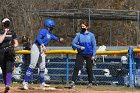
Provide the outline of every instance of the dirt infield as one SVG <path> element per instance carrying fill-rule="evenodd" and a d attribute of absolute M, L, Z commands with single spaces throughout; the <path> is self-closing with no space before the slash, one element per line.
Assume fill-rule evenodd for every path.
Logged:
<path fill-rule="evenodd" d="M 53 84 L 51 88 L 47 88 L 44 90 L 43 90 L 38 86 L 40 85 L 34 85 L 30 86 L 30 89 L 28 90 L 23 90 L 22 86 L 20 85 L 12 85 L 10 91 L 10 93 L 140 93 L 140 89 L 132 89 L 124 87 L 120 87 L 104 86 L 94 86 L 91 88 L 86 88 L 86 86 L 76 86 L 76 88 L 72 89 L 65 88 L 64 86 L 60 85 L 60 86 L 58 85 L 57 84 L 55 88 Z M 1 85 L 0 89 L 0 93 L 3 93 L 4 89 L 4 85 Z"/>

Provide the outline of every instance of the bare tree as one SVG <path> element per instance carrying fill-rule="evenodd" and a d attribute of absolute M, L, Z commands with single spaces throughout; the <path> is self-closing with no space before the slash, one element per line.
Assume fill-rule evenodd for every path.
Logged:
<path fill-rule="evenodd" d="M 72 9 L 88 8 L 101 9 L 105 9 L 124 10 L 139 10 L 140 8 L 139 6 L 140 2 L 139 0 L 0 0 L 0 16 L 1 18 L 6 17 L 10 17 L 12 20 L 13 25 L 13 29 L 17 32 L 18 36 L 18 39 L 21 40 L 22 35 L 26 35 L 30 37 L 32 41 L 34 40 L 39 30 L 43 25 L 43 20 L 49 17 L 40 16 L 37 11 L 41 11 L 50 10 Z M 115 42 L 117 41 L 125 43 L 135 44 L 136 42 L 136 40 L 135 35 L 140 34 L 135 30 L 139 30 L 139 28 L 136 28 L 136 23 L 134 22 L 118 22 L 114 21 L 112 25 L 112 33 L 114 34 L 112 38 L 113 38 Z M 72 34 L 74 34 L 79 31 L 79 25 L 81 20 L 84 20 L 82 19 L 74 19 L 76 20 L 70 19 L 58 18 L 54 18 L 57 24 L 55 29 L 53 33 L 59 36 L 62 36 L 66 38 L 66 40 L 63 44 L 59 44 L 62 45 L 69 46 L 71 42 L 72 38 L 68 37 L 67 36 L 67 35 Z M 101 20 L 99 21 L 91 20 L 91 30 L 94 31 L 95 34 L 98 39 L 98 42 L 96 43 L 100 42 L 100 44 L 107 44 L 109 41 L 109 39 L 105 38 L 107 39 L 100 38 L 102 37 L 102 33 L 104 33 L 104 36 L 108 36 L 109 35 L 108 24 L 109 22 Z M 124 25 L 118 29 L 119 26 L 115 24 Z M 52 43 L 54 44 L 49 44 L 52 45 L 59 45 L 56 43 Z M 127 35 L 123 34 L 123 33 L 127 33 Z M 123 36 L 123 40 L 118 38 L 122 38 Z M 32 11 L 36 11 L 37 12 L 30 12 Z M 125 30 L 122 32 L 121 32 L 123 29 Z M 113 44 L 116 45 L 116 43 Z M 120 29 L 121 31 L 119 32 Z M 129 35 L 128 33 L 129 31 Z"/>

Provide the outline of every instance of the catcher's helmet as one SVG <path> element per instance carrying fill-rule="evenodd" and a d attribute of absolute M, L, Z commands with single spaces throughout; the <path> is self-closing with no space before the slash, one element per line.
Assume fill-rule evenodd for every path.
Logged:
<path fill-rule="evenodd" d="M 54 27 L 55 25 L 55 24 L 54 20 L 48 19 L 46 21 L 45 19 L 44 25 L 50 28 L 50 27 Z"/>

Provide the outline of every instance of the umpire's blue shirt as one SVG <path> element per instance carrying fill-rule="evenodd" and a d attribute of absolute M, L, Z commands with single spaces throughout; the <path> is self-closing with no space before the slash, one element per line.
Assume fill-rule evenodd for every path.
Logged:
<path fill-rule="evenodd" d="M 73 48 L 78 50 L 78 54 L 85 55 L 90 55 L 95 56 L 96 54 L 96 40 L 94 34 L 90 32 L 87 33 L 82 32 L 78 33 L 78 34 L 74 39 L 72 42 L 72 46 Z M 85 49 L 83 50 L 81 50 L 81 47 L 85 47 Z"/>
<path fill-rule="evenodd" d="M 49 42 L 50 40 L 54 40 L 58 41 L 60 39 L 58 37 L 54 36 L 51 32 L 44 28 L 40 30 L 36 39 L 35 42 L 36 43 L 39 45 L 44 44 L 46 46 Z"/>

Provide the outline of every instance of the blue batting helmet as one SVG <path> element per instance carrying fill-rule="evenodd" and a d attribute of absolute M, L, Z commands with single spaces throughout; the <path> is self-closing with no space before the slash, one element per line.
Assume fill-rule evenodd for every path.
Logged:
<path fill-rule="evenodd" d="M 54 20 L 50 19 L 46 19 L 48 20 L 45 20 L 44 25 L 48 27 L 54 27 L 55 25 L 55 24 Z"/>

